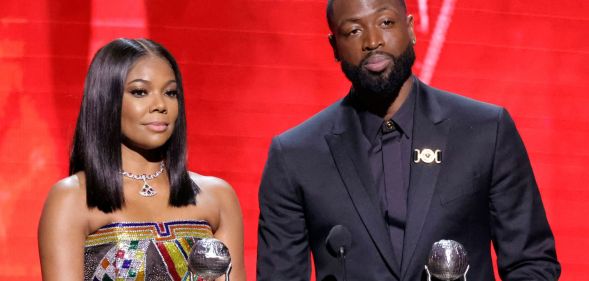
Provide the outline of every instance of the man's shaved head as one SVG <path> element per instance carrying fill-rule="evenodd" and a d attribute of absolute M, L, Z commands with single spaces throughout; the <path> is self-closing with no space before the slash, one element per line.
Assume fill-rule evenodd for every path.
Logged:
<path fill-rule="evenodd" d="M 332 24 L 333 16 L 333 8 L 334 2 L 337 0 L 328 0 L 327 2 L 326 15 L 328 24 L 330 29 L 333 33 L 333 22 Z M 405 14 L 407 10 L 405 0 L 391 0 L 393 1 L 397 1 L 401 6 L 405 12 Z M 347 1 L 345 0 L 339 0 L 342 1 Z"/>

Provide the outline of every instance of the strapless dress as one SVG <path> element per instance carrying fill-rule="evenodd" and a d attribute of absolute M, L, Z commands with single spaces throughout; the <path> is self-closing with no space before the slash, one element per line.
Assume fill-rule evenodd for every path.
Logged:
<path fill-rule="evenodd" d="M 188 280 L 187 258 L 191 248 L 197 239 L 214 237 L 209 223 L 201 220 L 180 220 L 164 222 L 118 222 L 105 225 L 87 237 L 85 242 L 84 269 L 84 280 L 96 281 L 125 280 L 173 280 L 177 281 Z"/>

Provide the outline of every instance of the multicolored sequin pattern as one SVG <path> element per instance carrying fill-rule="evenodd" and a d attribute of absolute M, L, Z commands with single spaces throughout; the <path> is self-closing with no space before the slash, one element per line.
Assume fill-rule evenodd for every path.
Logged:
<path fill-rule="evenodd" d="M 116 247 L 112 247 L 96 268 L 92 281 L 113 280 L 144 280 L 145 256 L 147 248 L 150 242 L 149 240 L 134 240 L 132 241 L 120 241 Z"/>
<path fill-rule="evenodd" d="M 106 225 L 87 237 L 85 244 L 86 248 L 113 245 L 95 267 L 90 280 L 94 281 L 145 280 L 172 280 L 179 281 L 188 279 L 187 257 L 196 239 L 208 237 L 212 237 L 212 231 L 207 221 L 172 221 L 161 223 L 115 223 Z M 152 244 L 152 251 L 154 257 L 148 258 L 148 250 Z M 150 265 L 148 261 L 157 262 L 157 265 Z M 156 272 L 160 269 L 166 272 Z M 151 270 L 154 276 L 149 276 Z M 156 275 L 161 277 L 155 279 Z"/>

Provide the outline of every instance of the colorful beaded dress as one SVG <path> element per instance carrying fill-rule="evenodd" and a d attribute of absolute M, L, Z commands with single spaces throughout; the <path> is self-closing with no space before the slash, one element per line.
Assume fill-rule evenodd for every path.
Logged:
<path fill-rule="evenodd" d="M 126 223 L 128 222 L 113 223 L 102 227 L 87 237 L 85 244 L 84 279 L 88 281 L 125 280 L 170 280 L 179 281 L 188 279 L 187 257 L 193 244 L 199 238 L 213 237 L 210 225 L 205 221 L 170 221 L 165 223 L 138 222 Z"/>

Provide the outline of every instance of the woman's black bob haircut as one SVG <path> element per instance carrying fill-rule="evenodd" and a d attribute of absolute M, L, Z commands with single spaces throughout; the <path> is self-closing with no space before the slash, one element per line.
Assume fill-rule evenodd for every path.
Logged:
<path fill-rule="evenodd" d="M 166 60 L 174 72 L 177 83 L 178 115 L 171 138 L 159 149 L 165 164 L 170 182 L 170 190 L 169 205 L 178 207 L 196 203 L 195 197 L 199 189 L 189 176 L 186 166 L 186 120 L 183 88 L 181 76 L 177 62 L 163 46 L 149 39 L 129 39 L 121 38 L 110 42 L 99 50 L 91 62 L 85 82 L 83 97 L 75 131 L 71 153 L 69 170 L 70 176 L 83 170 L 86 180 L 86 201 L 89 208 L 97 207 L 101 211 L 108 213 L 122 208 L 124 204 L 121 169 L 122 171 L 121 146 L 122 141 L 121 124 L 121 109 L 126 77 L 129 71 L 140 58 L 151 55 L 157 56 Z"/>

